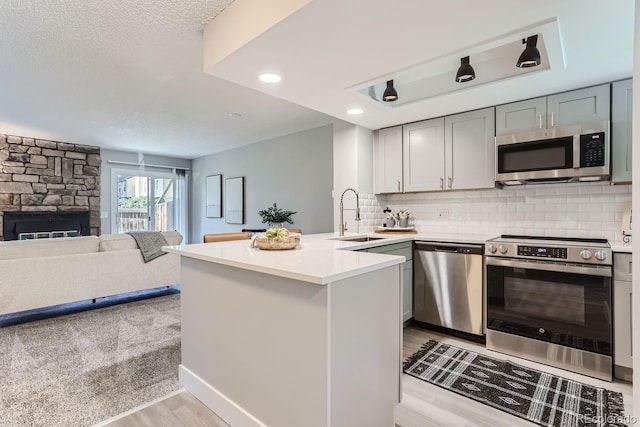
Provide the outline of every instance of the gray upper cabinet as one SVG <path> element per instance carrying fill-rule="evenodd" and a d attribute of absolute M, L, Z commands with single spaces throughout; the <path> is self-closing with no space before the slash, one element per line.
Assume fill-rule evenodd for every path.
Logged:
<path fill-rule="evenodd" d="M 541 97 L 497 106 L 495 110 L 496 118 L 496 135 L 501 135 L 543 129 L 547 127 L 546 102 L 546 97 Z"/>
<path fill-rule="evenodd" d="M 402 180 L 403 155 L 402 126 L 396 126 L 391 128 L 381 129 L 375 132 L 374 141 L 374 151 L 373 180 L 374 193 L 378 194 L 385 193 L 398 193 L 403 191 Z"/>
<path fill-rule="evenodd" d="M 610 84 L 602 85 L 548 96 L 547 101 L 547 106 L 548 128 L 554 127 L 573 125 L 594 122 L 610 120 Z"/>
<path fill-rule="evenodd" d="M 445 117 L 445 157 L 446 189 L 466 189 L 489 188 L 495 187 L 495 164 L 494 119 L 495 111 L 493 107 L 480 110 L 458 114 Z"/>
<path fill-rule="evenodd" d="M 408 192 L 440 190 L 444 188 L 445 170 L 444 124 L 445 118 L 438 118 L 409 124 L 403 126 L 403 142 L 404 158 L 403 163 L 404 191 Z"/>
<path fill-rule="evenodd" d="M 403 144 L 404 160 L 403 164 L 404 192 L 489 188 L 495 187 L 495 148 L 494 135 L 495 111 L 493 107 L 474 111 L 408 124 L 403 127 Z"/>
<path fill-rule="evenodd" d="M 601 121 L 608 121 L 610 117 L 610 84 L 596 86 L 538 98 L 501 105 L 496 107 L 496 135 L 501 135 L 522 132 Z"/>
<path fill-rule="evenodd" d="M 632 176 L 632 79 L 614 82 L 612 88 L 611 134 L 611 148 L 612 182 L 616 183 L 631 182 Z"/>

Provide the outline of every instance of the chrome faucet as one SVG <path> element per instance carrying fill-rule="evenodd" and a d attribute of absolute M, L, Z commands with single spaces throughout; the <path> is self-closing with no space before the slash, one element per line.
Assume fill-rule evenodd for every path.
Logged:
<path fill-rule="evenodd" d="M 339 236 L 344 236 L 345 231 L 347 231 L 346 222 L 344 222 L 344 210 L 343 200 L 344 196 L 347 191 L 353 191 L 356 197 L 355 221 L 358 222 L 362 219 L 360 217 L 359 198 L 358 194 L 355 189 L 351 188 L 347 188 L 341 195 L 340 204 L 340 217 Z M 357 222 L 357 230 L 359 233 L 359 225 Z"/>

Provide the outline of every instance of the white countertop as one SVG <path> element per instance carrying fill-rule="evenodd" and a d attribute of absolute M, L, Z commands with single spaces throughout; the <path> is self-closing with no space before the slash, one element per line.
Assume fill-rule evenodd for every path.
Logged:
<path fill-rule="evenodd" d="M 483 244 L 488 238 L 495 236 L 472 236 L 420 234 L 402 234 L 394 235 L 374 233 L 360 234 L 351 234 L 341 237 L 336 233 L 325 233 L 323 234 L 302 235 L 299 247 L 293 250 L 273 251 L 250 248 L 248 240 L 201 244 L 194 244 L 163 247 L 168 252 L 201 260 L 318 284 L 325 284 L 405 262 L 405 258 L 401 256 L 363 252 L 357 250 L 383 245 L 421 240 Z M 340 239 L 348 239 L 359 236 L 368 236 L 380 239 L 368 242 L 354 242 Z"/>
<path fill-rule="evenodd" d="M 613 252 L 628 253 L 632 253 L 632 245 L 630 244 L 621 243 L 617 242 L 611 242 L 611 248 Z"/>
<path fill-rule="evenodd" d="M 358 243 L 332 240 L 333 234 L 303 235 L 297 249 L 276 251 L 249 248 L 250 240 L 170 246 L 163 248 L 168 252 L 176 253 L 182 256 L 283 277 L 323 285 L 333 282 L 405 262 L 405 257 L 338 249 L 355 249 L 365 247 Z"/>
<path fill-rule="evenodd" d="M 323 285 L 336 281 L 405 262 L 404 257 L 358 251 L 363 249 L 390 244 L 415 241 L 453 242 L 472 244 L 483 244 L 488 240 L 497 236 L 423 233 L 414 234 L 392 233 L 372 233 L 350 234 L 341 237 L 336 233 L 302 235 L 300 245 L 295 250 L 272 251 L 249 248 L 249 240 L 214 243 L 182 245 L 164 247 L 166 251 L 188 257 L 235 267 Z M 612 252 L 632 253 L 632 245 L 620 242 L 611 242 Z M 354 242 L 347 239 L 366 236 L 378 239 L 368 242 Z"/>

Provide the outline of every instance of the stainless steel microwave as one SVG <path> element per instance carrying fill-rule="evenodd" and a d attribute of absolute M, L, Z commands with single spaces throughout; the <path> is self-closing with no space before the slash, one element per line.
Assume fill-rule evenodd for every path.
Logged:
<path fill-rule="evenodd" d="M 610 141 L 609 122 L 599 122 L 590 124 L 553 128 L 548 130 L 496 136 L 496 181 L 505 185 L 513 185 L 529 183 L 581 181 L 595 181 L 608 179 L 610 175 Z"/>

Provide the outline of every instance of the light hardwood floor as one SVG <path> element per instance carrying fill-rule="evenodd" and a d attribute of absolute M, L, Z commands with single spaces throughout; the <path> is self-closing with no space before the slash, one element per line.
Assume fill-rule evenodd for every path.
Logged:
<path fill-rule="evenodd" d="M 114 427 L 138 427 L 142 426 L 157 427 L 229 427 L 229 425 L 187 391 L 183 390 L 182 391 L 153 404 L 144 407 L 131 413 L 127 414 L 116 419 L 99 425 L 101 427 L 105 426 Z"/>
<path fill-rule="evenodd" d="M 514 416 L 407 375 L 403 375 L 403 393 L 402 402 L 396 408 L 395 418 L 397 427 L 456 426 L 490 426 L 503 427 L 534 426 L 535 424 Z M 174 427 L 228 427 L 226 423 L 185 390 L 161 401 L 143 408 L 104 425 L 111 427 L 169 426 Z M 403 357 L 409 357 L 431 338 L 442 342 L 501 359 L 509 359 L 516 363 L 557 375 L 623 393 L 625 404 L 625 414 L 631 414 L 632 384 L 618 380 L 611 383 L 513 357 L 489 351 L 483 345 L 415 327 L 411 326 L 404 329 Z"/>

